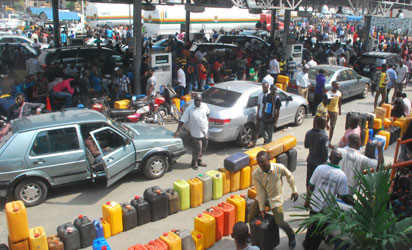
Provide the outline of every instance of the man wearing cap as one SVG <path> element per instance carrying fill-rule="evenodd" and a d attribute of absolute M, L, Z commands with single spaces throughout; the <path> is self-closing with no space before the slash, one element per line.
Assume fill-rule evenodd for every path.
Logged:
<path fill-rule="evenodd" d="M 123 73 L 123 69 L 118 67 L 115 68 L 115 73 L 116 73 L 114 81 L 116 89 L 116 98 L 117 100 L 121 100 L 126 98 L 126 95 L 130 95 L 131 93 L 130 79 L 125 75 Z"/>
<path fill-rule="evenodd" d="M 304 65 L 301 72 L 298 73 L 296 80 L 296 84 L 298 87 L 298 94 L 303 97 L 307 100 L 308 98 L 308 92 L 310 85 L 310 83 L 308 75 L 309 67 L 308 65 Z"/>

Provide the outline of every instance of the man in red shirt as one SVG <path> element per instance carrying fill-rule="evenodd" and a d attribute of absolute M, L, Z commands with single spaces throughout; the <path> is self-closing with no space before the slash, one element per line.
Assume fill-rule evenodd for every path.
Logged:
<path fill-rule="evenodd" d="M 201 92 L 204 90 L 205 82 L 206 84 L 207 73 L 206 64 L 207 66 L 207 62 L 204 58 L 201 63 L 198 64 L 198 72 L 199 84 L 198 91 Z"/>
<path fill-rule="evenodd" d="M 70 78 L 65 80 L 55 85 L 53 88 L 52 96 L 53 98 L 64 99 L 65 103 L 65 108 L 70 108 L 72 103 L 72 96 L 74 92 L 74 90 L 69 83 L 75 79 Z"/>

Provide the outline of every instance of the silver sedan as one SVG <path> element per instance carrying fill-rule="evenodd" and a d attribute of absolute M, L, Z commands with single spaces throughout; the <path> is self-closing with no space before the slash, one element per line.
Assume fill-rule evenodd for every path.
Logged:
<path fill-rule="evenodd" d="M 248 81 L 232 81 L 220 83 L 202 93 L 202 101 L 207 104 L 210 110 L 209 123 L 209 139 L 213 141 L 220 142 L 235 141 L 238 145 L 243 146 L 247 145 L 251 140 L 256 124 L 256 117 L 258 100 L 258 96 L 262 91 L 262 84 Z M 280 115 L 277 126 L 279 127 L 293 123 L 293 124 L 298 125 L 302 124 L 306 116 L 308 109 L 308 102 L 303 98 L 297 95 L 287 93 L 279 89 L 277 93 L 282 102 L 282 106 L 280 110 Z M 185 105 L 191 104 L 191 101 Z"/>

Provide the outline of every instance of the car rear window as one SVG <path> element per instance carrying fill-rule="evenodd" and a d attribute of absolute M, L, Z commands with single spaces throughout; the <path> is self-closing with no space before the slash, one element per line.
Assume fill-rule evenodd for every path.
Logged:
<path fill-rule="evenodd" d="M 41 53 L 38 59 L 41 64 L 51 64 L 55 63 L 58 57 L 57 53 L 49 52 L 44 52 L 42 53 Z"/>
<path fill-rule="evenodd" d="M 234 105 L 241 95 L 241 93 L 236 92 L 224 89 L 211 87 L 213 88 L 208 89 L 202 93 L 202 100 L 203 102 L 221 107 L 231 107 Z"/>
<path fill-rule="evenodd" d="M 320 69 L 309 69 L 309 79 L 312 80 L 316 80 L 316 75 L 318 74 L 319 70 Z M 325 70 L 325 73 L 324 74 L 326 79 L 328 79 L 332 76 L 334 72 L 332 71 Z"/>
<path fill-rule="evenodd" d="M 376 65 L 380 66 L 385 63 L 385 59 L 384 58 L 380 58 L 371 56 L 361 56 L 359 60 L 358 59 L 358 64 L 367 65 Z"/>

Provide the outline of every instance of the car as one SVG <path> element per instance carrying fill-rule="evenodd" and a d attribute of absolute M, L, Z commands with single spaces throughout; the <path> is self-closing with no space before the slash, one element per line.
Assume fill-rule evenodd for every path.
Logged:
<path fill-rule="evenodd" d="M 65 185 L 72 185 L 77 182 L 103 177 L 107 178 L 107 186 L 111 185 L 132 171 L 141 171 L 149 179 L 161 178 L 167 171 L 172 163 L 186 152 L 182 140 L 174 137 L 172 132 L 164 128 L 155 125 L 131 124 L 118 124 L 97 111 L 85 109 L 74 109 L 69 110 L 20 118 L 11 121 L 12 132 L 6 135 L 6 139 L 0 147 L 0 197 L 8 197 L 18 200 L 22 200 L 26 206 L 32 206 L 40 204 L 46 199 L 49 188 Z M 95 147 L 100 154 L 101 159 L 94 157 L 86 144 L 86 140 Z"/>
<path fill-rule="evenodd" d="M 70 65 L 68 64 L 74 63 L 79 69 L 87 62 L 96 59 L 101 62 L 106 62 L 104 61 L 111 60 L 117 66 L 122 66 L 122 55 L 108 48 L 103 47 L 73 46 L 75 47 L 59 48 L 54 48 L 46 49 L 42 51 L 38 58 L 41 66 L 48 72 L 52 72 L 55 67 L 59 66 L 62 68 L 63 64 Z"/>
<path fill-rule="evenodd" d="M 206 52 L 208 57 L 212 59 L 212 60 L 221 57 L 229 56 L 232 59 L 235 53 L 235 49 L 239 47 L 238 46 L 233 44 L 215 43 L 193 43 L 193 44 L 190 49 L 190 52 L 196 53 L 198 50 Z"/>
<path fill-rule="evenodd" d="M 401 60 L 401 58 L 397 53 L 381 52 L 366 52 L 361 55 L 355 62 L 353 68 L 360 75 L 374 79 L 376 72 L 381 70 L 383 64 L 392 65 L 397 66 Z"/>
<path fill-rule="evenodd" d="M 0 43 L 0 54 L 2 53 L 4 49 L 8 46 L 13 50 L 18 49 L 16 48 L 20 47 L 25 55 L 27 56 L 29 55 L 38 57 L 38 52 L 37 50 L 33 48 L 29 45 L 25 43 Z"/>
<path fill-rule="evenodd" d="M 256 117 L 258 101 L 258 96 L 262 91 L 262 84 L 248 81 L 227 81 L 216 85 L 206 90 L 202 94 L 202 101 L 210 108 L 209 123 L 209 140 L 217 142 L 223 142 L 234 141 L 240 146 L 244 146 L 250 143 L 256 126 Z M 278 89 L 277 94 L 280 97 L 282 104 L 280 111 L 280 116 L 278 120 L 277 127 L 285 126 L 292 123 L 297 126 L 303 123 L 308 111 L 308 102 L 302 97 L 294 94 L 290 94 Z M 187 108 L 194 101 L 190 101 L 184 105 L 183 109 Z"/>
<path fill-rule="evenodd" d="M 149 50 L 152 51 L 165 51 L 165 49 L 169 46 L 170 40 L 169 38 L 164 38 L 154 43 L 153 44 L 151 49 Z M 176 38 L 177 43 L 178 43 L 183 46 L 184 46 L 184 41 L 177 39 Z"/>
<path fill-rule="evenodd" d="M 342 99 L 346 99 L 354 96 L 358 96 L 362 98 L 366 98 L 371 82 L 372 81 L 368 78 L 360 75 L 353 70 L 353 69 L 341 66 L 317 65 L 309 69 L 309 80 L 311 84 L 308 96 L 309 102 L 313 102 L 314 98 L 314 92 L 316 84 L 316 76 L 321 68 L 324 70 L 326 79 L 325 87 L 327 91 L 332 90 L 332 81 L 338 81 L 340 84 L 340 90 L 342 93 Z M 288 87 L 288 92 L 297 93 L 297 87 L 295 82 L 291 82 Z"/>
<path fill-rule="evenodd" d="M 30 47 L 34 43 L 32 40 L 26 37 L 17 35 L 3 35 L 5 36 L 0 36 L 0 43 L 25 43 L 29 45 Z M 49 45 L 44 43 L 40 43 L 41 49 L 44 49 L 49 47 Z"/>
<path fill-rule="evenodd" d="M 248 42 L 251 44 L 256 44 L 260 47 L 258 48 L 265 50 L 269 50 L 270 44 L 266 42 L 266 41 L 259 37 L 251 35 L 220 35 L 216 41 L 216 43 L 234 44 L 238 44 L 239 46 L 244 47 L 245 43 Z"/>
<path fill-rule="evenodd" d="M 254 36 L 259 37 L 265 40 L 269 38 L 270 36 L 269 32 L 265 30 L 244 30 L 239 33 L 241 35 L 250 35 Z"/>

